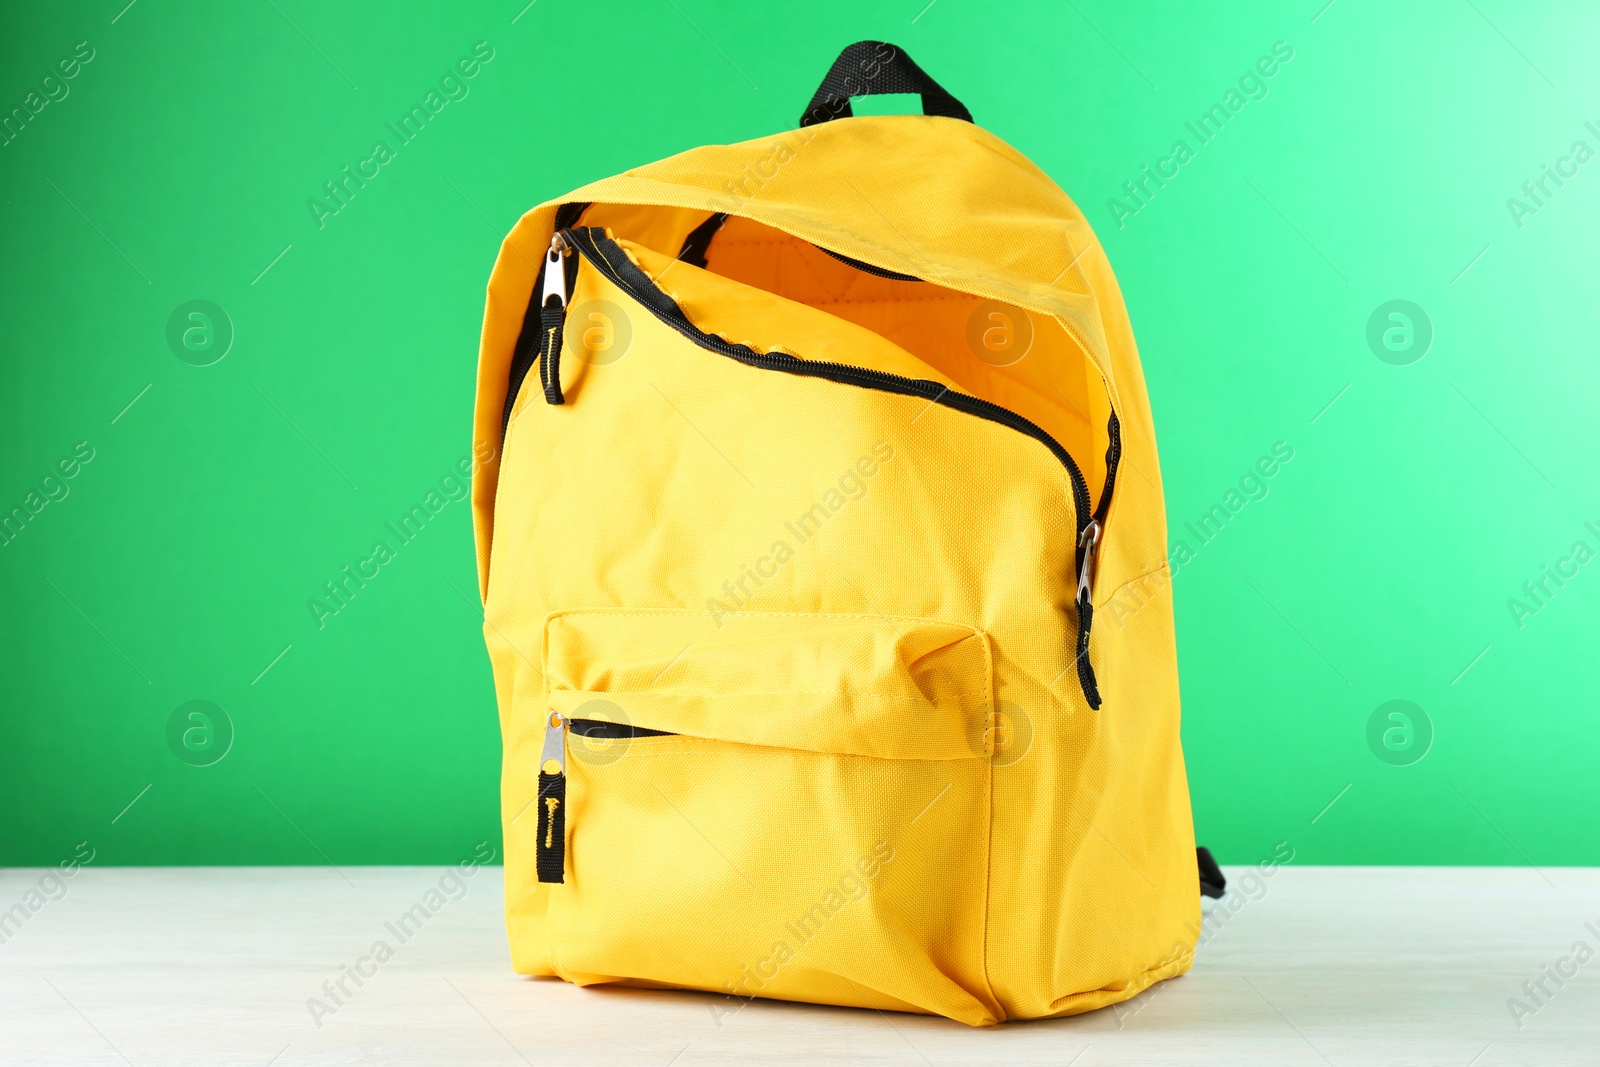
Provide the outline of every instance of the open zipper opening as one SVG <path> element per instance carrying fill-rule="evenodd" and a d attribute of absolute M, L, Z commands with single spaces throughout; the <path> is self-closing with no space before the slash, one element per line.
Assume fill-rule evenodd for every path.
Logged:
<path fill-rule="evenodd" d="M 1049 432 L 1027 418 L 993 402 L 952 390 L 938 382 L 832 362 L 806 360 L 783 352 L 763 353 L 699 329 L 680 307 L 599 227 L 558 227 L 527 314 L 513 367 L 513 386 L 506 403 L 507 424 L 516 394 L 518 363 L 524 378 L 533 361 L 539 360 L 541 381 L 548 403 L 562 404 L 559 365 L 565 302 L 577 253 L 658 319 L 700 347 L 754 367 L 916 397 L 1002 425 L 1033 438 L 1048 449 L 1068 473 L 1076 521 L 1075 571 L 1078 579 L 1075 603 L 1078 619 L 1075 664 L 1082 690 L 1092 710 L 1103 703 L 1087 650 L 1093 614 L 1092 589 L 1099 547 L 1110 505 L 1121 448 L 1120 427 L 1114 410 L 1109 418 L 1106 480 L 1098 505 L 1093 508 L 1086 480 L 1074 458 Z M 714 216 L 690 235 L 682 259 L 698 263 L 723 220 Z"/>
<path fill-rule="evenodd" d="M 585 227 L 561 231 L 558 235 L 612 282 L 667 324 L 699 346 L 759 368 L 812 377 L 921 398 L 1010 427 L 1043 443 L 1066 469 L 1071 485 L 1079 534 L 1091 520 L 1091 502 L 1085 478 L 1073 457 L 1055 438 L 1032 421 L 998 404 L 952 390 L 940 383 L 839 363 L 806 360 L 781 352 L 762 353 L 698 329 L 664 291 L 638 267 L 614 241 L 599 230 Z"/>
<path fill-rule="evenodd" d="M 601 739 L 626 739 L 657 736 L 680 736 L 671 732 L 640 727 L 603 720 L 583 719 L 568 719 L 567 723 L 571 732 L 579 736 Z"/>
<path fill-rule="evenodd" d="M 730 217 L 727 213 L 715 213 L 687 235 L 677 256 L 678 260 L 703 269 L 707 268 L 710 243 Z M 836 260 L 865 273 L 889 280 L 913 282 L 924 282 L 922 278 L 874 266 L 814 243 L 814 247 Z"/>

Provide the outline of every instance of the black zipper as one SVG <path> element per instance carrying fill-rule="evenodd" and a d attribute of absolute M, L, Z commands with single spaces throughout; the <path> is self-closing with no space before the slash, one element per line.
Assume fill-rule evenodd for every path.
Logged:
<path fill-rule="evenodd" d="M 1048 448 L 1068 473 L 1074 504 L 1077 538 L 1074 566 L 1079 577 L 1077 606 L 1079 618 L 1076 665 L 1080 683 L 1090 708 L 1099 709 L 1101 698 L 1087 652 L 1093 611 L 1086 589 L 1092 586 L 1092 568 L 1120 454 L 1120 437 L 1114 413 L 1111 418 L 1105 491 L 1093 515 L 1086 479 L 1070 453 L 1047 431 L 1020 414 L 986 400 L 952 390 L 936 382 L 832 362 L 806 360 L 780 352 L 761 353 L 695 327 L 670 296 L 657 286 L 602 229 L 583 227 L 558 231 L 554 241 L 579 253 L 615 285 L 661 320 L 698 346 L 755 367 L 920 398 L 1003 425 L 1035 439 Z"/>
<path fill-rule="evenodd" d="M 882 268 L 857 260 L 821 246 L 814 246 L 832 258 L 865 273 L 890 280 L 913 282 L 924 282 L 922 278 L 897 272 Z"/>
<path fill-rule="evenodd" d="M 1091 708 L 1098 709 L 1101 703 L 1097 682 L 1089 662 L 1089 636 L 1093 615 L 1092 590 L 1098 567 L 1098 556 L 1113 493 L 1121 452 L 1120 421 L 1113 410 L 1108 419 L 1108 446 L 1106 454 L 1106 475 L 1101 496 L 1088 526 L 1079 532 L 1078 569 L 1079 579 L 1076 602 L 1080 622 L 1075 659 L 1081 685 Z"/>
<path fill-rule="evenodd" d="M 1113 410 L 1108 419 L 1108 446 L 1106 454 L 1106 476 L 1102 493 L 1095 511 L 1095 518 L 1103 528 L 1106 522 L 1112 497 L 1122 449 L 1120 433 L 1120 420 Z"/>

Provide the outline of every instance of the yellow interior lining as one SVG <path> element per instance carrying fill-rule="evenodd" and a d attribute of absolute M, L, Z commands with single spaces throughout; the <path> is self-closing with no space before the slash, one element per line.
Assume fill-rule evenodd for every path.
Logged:
<path fill-rule="evenodd" d="M 1098 500 L 1104 477 L 1105 420 L 1109 410 L 1103 387 L 1089 388 L 1090 364 L 1069 334 L 1053 319 L 931 283 L 883 278 L 836 259 L 805 240 L 749 219 L 730 216 L 709 244 L 707 271 L 824 312 L 873 332 L 917 358 L 962 391 L 1011 410 L 1038 424 L 1072 454 L 1087 479 L 1091 500 Z M 596 204 L 585 212 L 581 224 L 610 228 L 615 235 L 670 257 L 677 257 L 689 232 L 709 218 L 708 212 L 680 208 Z M 839 360 L 874 369 L 869 349 L 858 359 Z M 767 338 L 763 348 L 786 347 L 782 338 Z M 660 281 L 670 290 L 671 267 Z"/>

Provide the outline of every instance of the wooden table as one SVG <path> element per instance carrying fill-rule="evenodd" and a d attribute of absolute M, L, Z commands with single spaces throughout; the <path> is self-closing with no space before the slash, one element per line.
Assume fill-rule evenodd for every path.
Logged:
<path fill-rule="evenodd" d="M 1449 1067 L 1600 1065 L 1600 868 L 1283 868 L 1253 897 L 1234 895 L 1227 915 L 1211 914 L 1195 970 L 1125 1005 L 1076 1018 L 974 1030 L 941 1019 L 761 1001 L 720 1020 L 711 1009 L 721 998 L 686 993 L 593 989 L 522 978 L 510 972 L 501 916 L 500 868 L 485 868 L 401 944 L 385 926 L 438 885 L 441 870 L 426 868 L 87 868 L 66 884 L 66 893 L 0 928 L 0 1064 L 246 1065 L 284 1067 L 309 1064 L 654 1065 L 745 1064 L 1072 1065 L 1441 1065 Z M 314 1014 L 307 1001 L 334 1002 L 323 987 L 382 938 L 397 950 L 330 1012 Z M 14 868 L 0 873 L 0 910 L 24 900 L 44 872 Z M 1535 1005 L 1523 985 L 1543 978 L 1550 995 Z M 1579 968 L 1569 955 L 1580 940 L 1597 956 Z M 1531 1011 L 1515 1019 L 1507 1002 L 1515 996 Z M 1545 969 L 1578 972 L 1558 986 Z"/>

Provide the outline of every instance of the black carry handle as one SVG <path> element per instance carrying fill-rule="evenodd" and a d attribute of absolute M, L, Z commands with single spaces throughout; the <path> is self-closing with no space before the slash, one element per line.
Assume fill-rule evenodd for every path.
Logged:
<path fill-rule="evenodd" d="M 966 107 L 920 68 L 903 50 L 885 42 L 861 41 L 846 47 L 836 60 L 798 123 L 804 127 L 843 117 L 852 117 L 851 97 L 911 93 L 921 94 L 924 114 L 948 117 L 972 122 L 972 116 Z"/>

